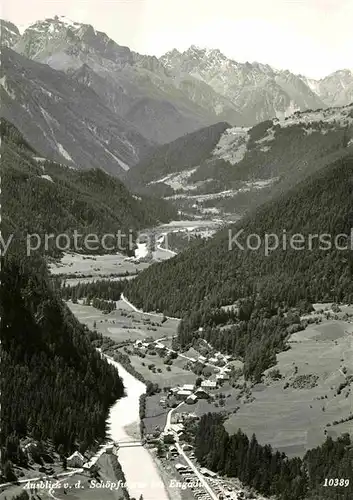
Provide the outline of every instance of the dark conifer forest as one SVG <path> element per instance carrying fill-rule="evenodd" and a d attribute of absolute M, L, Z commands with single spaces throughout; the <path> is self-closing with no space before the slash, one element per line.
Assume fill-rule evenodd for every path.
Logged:
<path fill-rule="evenodd" d="M 63 456 L 77 449 L 85 450 L 94 446 L 105 438 L 105 423 L 110 405 L 123 395 L 124 387 L 117 371 L 102 358 L 92 343 L 98 337 L 78 322 L 63 302 L 57 282 L 49 277 L 42 250 L 29 257 L 25 250 L 26 231 L 48 231 L 69 230 L 80 226 L 83 232 L 92 230 L 103 231 L 131 223 L 137 228 L 151 220 L 140 203 L 135 200 L 119 181 L 114 181 L 102 172 L 72 172 L 56 164 L 45 162 L 44 169 L 54 182 L 40 178 L 43 170 L 32 156 L 36 153 L 11 124 L 1 120 L 2 148 L 2 210 L 1 233 L 5 242 L 14 231 L 15 237 L 6 254 L 2 256 L 0 297 L 1 311 L 1 431 L 0 435 L 1 459 L 5 470 L 11 471 L 11 463 L 26 465 L 27 457 L 21 450 L 21 440 L 26 437 L 45 443 L 49 443 Z M 126 217 L 123 211 L 113 210 L 108 203 L 114 203 L 114 195 L 129 213 Z M 101 298 L 95 305 L 100 308 L 111 308 L 114 302 Z M 118 287 L 113 285 L 116 294 L 120 295 Z M 106 226 L 100 225 L 104 219 Z"/>
<path fill-rule="evenodd" d="M 123 395 L 124 388 L 117 371 L 105 361 L 91 343 L 95 336 L 76 320 L 52 287 L 41 259 L 32 260 L 9 256 L 2 260 L 1 281 L 1 397 L 1 440 L 2 462 L 26 463 L 20 448 L 20 439 L 29 436 L 38 441 L 51 442 L 63 455 L 79 447 L 86 449 L 105 436 L 105 422 L 109 407 L 115 400 Z"/>
<path fill-rule="evenodd" d="M 312 250 L 308 250 L 309 234 L 330 234 L 332 242 L 339 233 L 350 236 L 353 223 L 353 157 L 348 155 L 301 183 L 288 193 L 264 205 L 231 228 L 223 230 L 208 242 L 197 241 L 185 251 L 170 260 L 151 266 L 129 283 L 126 293 L 136 306 L 148 310 L 156 309 L 169 315 L 181 317 L 193 310 L 198 311 L 202 305 L 211 307 L 231 304 L 238 300 L 256 295 L 270 306 L 275 308 L 282 304 L 295 307 L 301 300 L 316 301 L 340 301 L 353 302 L 353 259 L 351 249 L 340 250 L 333 245 L 331 249 L 319 249 L 317 238 L 313 240 Z M 246 247 L 246 237 L 256 233 L 264 241 L 265 234 L 275 234 L 282 238 L 284 230 L 287 232 L 287 240 L 293 235 L 300 233 L 305 237 L 306 244 L 304 250 L 281 247 L 265 256 L 263 245 L 258 251 Z M 237 239 L 246 250 L 239 249 L 234 241 L 229 244 L 238 231 L 243 231 Z"/>
<path fill-rule="evenodd" d="M 353 444 L 348 434 L 343 435 L 335 441 L 329 437 L 324 444 L 307 452 L 303 459 L 297 457 L 290 459 L 282 453 L 274 451 L 270 445 L 260 446 L 254 434 L 250 439 L 239 429 L 237 433 L 230 436 L 225 430 L 223 424 L 224 419 L 221 415 L 208 413 L 202 416 L 196 428 L 193 441 L 195 448 L 195 454 L 199 462 L 204 466 L 223 475 L 239 478 L 243 483 L 268 496 L 274 495 L 280 500 L 351 500 L 352 496 L 353 466 Z M 338 479 L 338 486 L 332 487 L 325 486 L 325 478 Z M 340 486 L 339 481 L 342 479 L 346 480 Z"/>

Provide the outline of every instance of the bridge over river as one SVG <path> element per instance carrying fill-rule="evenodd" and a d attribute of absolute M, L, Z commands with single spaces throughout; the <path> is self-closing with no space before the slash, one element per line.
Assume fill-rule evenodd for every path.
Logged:
<path fill-rule="evenodd" d="M 113 446 L 117 449 L 131 447 L 135 447 L 142 446 L 144 445 L 144 441 L 138 440 L 128 439 L 125 439 L 121 440 L 113 442 Z"/>

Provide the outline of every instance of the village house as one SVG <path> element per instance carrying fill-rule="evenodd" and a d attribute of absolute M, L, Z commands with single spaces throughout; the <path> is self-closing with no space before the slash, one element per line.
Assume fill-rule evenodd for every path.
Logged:
<path fill-rule="evenodd" d="M 176 418 L 175 419 L 175 422 L 180 423 L 182 423 L 188 421 L 197 420 L 200 418 L 193 412 L 187 413 L 179 413 L 172 417 Z"/>
<path fill-rule="evenodd" d="M 32 441 L 30 441 L 22 447 L 22 451 L 28 455 L 29 455 L 35 452 L 37 447 L 38 446 L 36 442 Z"/>
<path fill-rule="evenodd" d="M 179 439 L 184 439 L 186 435 L 184 430 L 179 430 L 177 433 Z"/>
<path fill-rule="evenodd" d="M 185 402 L 188 404 L 195 404 L 197 402 L 197 398 L 198 399 L 196 394 L 192 394 L 186 398 Z"/>
<path fill-rule="evenodd" d="M 217 477 L 217 473 L 214 472 L 209 470 L 206 468 L 201 468 L 200 470 L 201 474 L 205 475 L 204 476 L 213 478 Z"/>
<path fill-rule="evenodd" d="M 199 362 L 204 363 L 206 362 L 207 358 L 204 356 L 200 355 L 198 359 Z"/>
<path fill-rule="evenodd" d="M 201 382 L 201 388 L 206 389 L 216 389 L 217 387 L 217 382 L 215 381 L 205 380 Z"/>
<path fill-rule="evenodd" d="M 179 455 L 179 453 L 177 449 L 174 445 L 170 445 L 172 446 L 169 446 L 169 454 L 171 457 L 175 457 Z"/>
<path fill-rule="evenodd" d="M 83 469 L 87 471 L 92 472 L 98 471 L 98 466 L 96 462 L 96 460 L 91 459 L 91 460 L 83 465 Z"/>
<path fill-rule="evenodd" d="M 188 469 L 189 468 L 185 465 L 178 463 L 174 465 L 176 466 L 175 467 L 178 472 L 184 471 Z"/>
<path fill-rule="evenodd" d="M 77 451 L 75 451 L 71 456 L 67 458 L 67 465 L 68 467 L 79 468 L 83 466 L 85 460 L 82 454 Z"/>
<path fill-rule="evenodd" d="M 179 390 L 175 395 L 177 400 L 181 401 L 185 400 L 184 401 L 192 394 L 192 391 L 188 390 Z"/>
<path fill-rule="evenodd" d="M 193 391 L 195 388 L 194 384 L 184 384 L 182 388 L 182 390 L 184 390 Z"/>
<path fill-rule="evenodd" d="M 210 396 L 204 389 L 200 388 L 195 391 L 195 396 L 196 394 L 197 399 L 208 399 Z"/>
<path fill-rule="evenodd" d="M 175 432 L 177 433 L 184 430 L 184 425 L 180 423 L 176 424 L 171 424 L 171 429 Z"/>

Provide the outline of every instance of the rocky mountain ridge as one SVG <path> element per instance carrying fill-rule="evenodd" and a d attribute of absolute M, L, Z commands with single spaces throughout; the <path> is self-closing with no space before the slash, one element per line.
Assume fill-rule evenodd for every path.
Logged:
<path fill-rule="evenodd" d="M 63 72 L 54 70 L 48 66 L 28 59 L 8 48 L 3 47 L 0 81 L 1 116 L 12 122 L 40 154 L 53 160 L 71 166 L 85 169 L 98 167 L 112 174 L 119 175 L 138 162 L 154 143 L 147 140 L 128 122 L 111 111 L 91 88 L 76 81 Z"/>
<path fill-rule="evenodd" d="M 54 69 L 66 72 L 94 90 L 111 110 L 131 123 L 144 137 L 153 142 L 166 143 L 184 134 L 214 122 L 215 118 L 210 111 L 193 102 L 181 91 L 176 88 L 157 58 L 136 54 L 127 47 L 120 46 L 104 33 L 96 30 L 90 25 L 73 22 L 63 17 L 57 17 L 38 22 L 28 27 L 13 48 L 17 52 L 32 60 L 49 65 Z"/>
<path fill-rule="evenodd" d="M 222 121 L 227 121 L 234 125 L 250 126 L 267 119 L 288 116 L 294 112 L 348 104 L 353 100 L 353 74 L 351 70 L 341 70 L 318 81 L 294 74 L 287 70 L 277 70 L 266 64 L 255 63 L 240 63 L 228 58 L 217 49 L 205 49 L 194 45 L 182 53 L 175 49 L 159 57 L 138 54 L 123 46 L 119 45 L 104 33 L 96 30 L 90 25 L 71 21 L 64 17 L 56 17 L 31 24 L 12 47 L 27 57 L 65 71 L 79 71 L 83 65 L 89 66 L 92 72 L 105 80 L 108 90 L 100 83 L 90 83 L 101 96 L 107 96 L 107 104 L 113 104 L 113 110 L 122 116 L 127 116 L 145 137 L 160 143 L 167 142 L 203 126 Z M 151 135 L 151 123 L 158 132 Z M 158 124 L 163 116 L 162 124 Z"/>
<path fill-rule="evenodd" d="M 19 39 L 21 35 L 19 30 L 17 26 L 12 23 L 11 22 L 0 19 L 0 31 L 1 45 L 3 46 L 10 47 L 14 45 Z"/>

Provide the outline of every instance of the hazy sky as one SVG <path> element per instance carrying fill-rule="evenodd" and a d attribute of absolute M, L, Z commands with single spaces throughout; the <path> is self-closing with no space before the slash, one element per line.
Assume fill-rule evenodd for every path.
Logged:
<path fill-rule="evenodd" d="M 2 17 L 20 26 L 26 26 L 37 20 L 56 15 L 64 15 L 75 21 L 89 23 L 97 29 L 105 32 L 118 43 L 141 53 L 160 55 L 173 48 L 185 51 L 191 44 L 211 48 L 218 48 L 227 56 L 240 62 L 255 61 L 269 64 L 277 68 L 286 69 L 312 77 L 322 77 L 338 69 L 353 68 L 353 0 L 2 0 Z"/>

